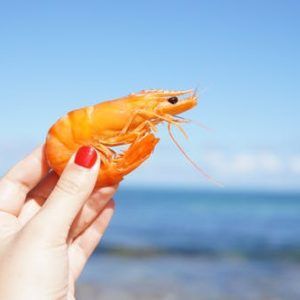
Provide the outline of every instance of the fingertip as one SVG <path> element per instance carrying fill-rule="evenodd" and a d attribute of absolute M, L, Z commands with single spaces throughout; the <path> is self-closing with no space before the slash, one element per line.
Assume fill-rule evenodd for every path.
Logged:
<path fill-rule="evenodd" d="M 72 155 L 62 173 L 60 177 L 60 181 L 67 174 L 74 174 L 72 173 L 83 174 L 85 177 L 87 173 L 88 174 L 92 175 L 95 181 L 96 183 L 96 181 L 100 167 L 101 161 L 100 156 L 95 148 L 88 146 L 82 146 Z M 76 179 L 75 177 L 74 180 Z"/>
<path fill-rule="evenodd" d="M 96 163 L 98 159 L 98 155 L 97 151 L 94 147 L 88 146 L 81 146 L 77 151 L 74 158 L 74 163 L 84 168 L 91 169 Z"/>

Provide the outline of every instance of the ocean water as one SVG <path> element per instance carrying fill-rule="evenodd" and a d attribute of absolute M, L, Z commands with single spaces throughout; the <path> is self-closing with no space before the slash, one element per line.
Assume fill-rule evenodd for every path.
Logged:
<path fill-rule="evenodd" d="M 232 300 L 243 299 L 300 299 L 300 194 L 260 192 L 213 192 L 182 190 L 153 190 L 155 189 L 121 190 L 116 196 L 116 212 L 111 225 L 97 250 L 93 256 L 79 281 L 78 299 L 204 299 L 211 300 L 228 299 Z"/>

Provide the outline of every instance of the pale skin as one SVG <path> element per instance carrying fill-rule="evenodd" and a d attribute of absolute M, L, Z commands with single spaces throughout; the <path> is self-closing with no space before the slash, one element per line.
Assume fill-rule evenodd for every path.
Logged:
<path fill-rule="evenodd" d="M 43 145 L 41 146 L 10 170 L 0 181 L 0 299 L 13 300 L 37 300 L 74 299 L 75 283 L 92 253 L 98 244 L 106 229 L 114 212 L 114 203 L 112 199 L 117 187 L 103 187 L 99 189 L 94 189 L 100 164 L 99 155 L 95 164 L 90 170 L 75 164 L 73 156 L 59 179 L 54 173 L 49 171 L 44 155 Z"/>

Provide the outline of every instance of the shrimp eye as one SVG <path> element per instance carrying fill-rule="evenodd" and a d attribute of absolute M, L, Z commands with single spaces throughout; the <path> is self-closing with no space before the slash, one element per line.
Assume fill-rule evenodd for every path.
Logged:
<path fill-rule="evenodd" d="M 168 100 L 168 102 L 172 104 L 176 104 L 178 102 L 178 98 L 176 97 L 170 97 Z"/>

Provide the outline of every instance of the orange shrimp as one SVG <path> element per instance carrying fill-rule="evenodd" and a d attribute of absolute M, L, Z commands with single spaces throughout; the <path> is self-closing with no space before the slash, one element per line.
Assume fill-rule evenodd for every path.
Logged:
<path fill-rule="evenodd" d="M 83 145 L 92 146 L 97 149 L 101 157 L 101 169 L 98 176 L 97 182 L 97 186 L 105 186 L 117 184 L 122 180 L 124 176 L 135 169 L 149 158 L 159 140 L 153 135 L 157 130 L 156 126 L 163 121 L 178 127 L 185 134 L 179 123 L 187 122 L 183 119 L 175 116 L 192 108 L 197 104 L 197 97 L 193 90 L 179 91 L 153 90 L 145 90 L 138 93 L 129 95 L 125 97 L 103 102 L 95 105 L 86 107 L 72 111 L 57 121 L 50 129 L 47 136 L 45 150 L 47 159 L 50 166 L 58 175 L 60 175 L 71 156 Z M 113 146 L 130 145 L 125 151 L 118 153 L 112 149 Z"/>

